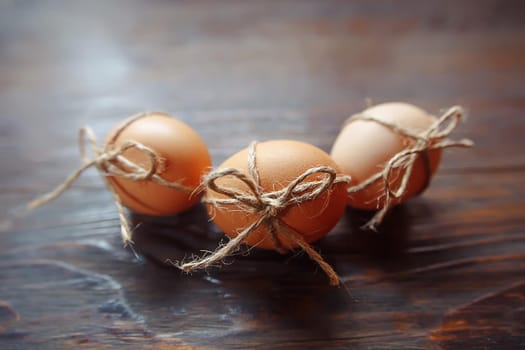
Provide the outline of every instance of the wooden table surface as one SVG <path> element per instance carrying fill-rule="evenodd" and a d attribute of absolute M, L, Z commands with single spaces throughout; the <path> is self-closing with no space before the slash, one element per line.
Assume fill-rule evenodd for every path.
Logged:
<path fill-rule="evenodd" d="M 186 1 L 28 1 L 1 1 L 0 6 L 0 272 L 0 349 L 525 349 L 525 3 L 521 1 Z M 165 264 L 167 258 L 176 259 L 214 247 L 221 237 L 201 206 L 181 215 L 163 218 L 133 215 L 136 256 L 121 243 L 117 213 L 111 197 L 95 169 L 87 171 L 71 190 L 55 201 L 32 212 L 25 209 L 27 202 L 55 186 L 80 164 L 76 142 L 77 130 L 88 123 L 101 138 L 121 119 L 146 109 L 170 112 L 196 129 L 208 144 L 215 166 L 253 140 L 289 138 L 309 142 L 328 151 L 347 116 L 362 110 L 370 99 L 374 103 L 397 100 L 413 103 L 433 113 L 459 103 L 469 111 L 469 119 L 452 134 L 455 139 L 467 137 L 477 142 L 473 149 L 446 149 L 440 170 L 425 194 L 395 209 L 377 234 L 358 229 L 370 214 L 348 210 L 334 230 L 315 245 L 344 281 L 347 288 L 329 287 L 326 277 L 304 254 L 282 255 L 257 251 L 236 258 L 226 267 L 188 276 Z"/>

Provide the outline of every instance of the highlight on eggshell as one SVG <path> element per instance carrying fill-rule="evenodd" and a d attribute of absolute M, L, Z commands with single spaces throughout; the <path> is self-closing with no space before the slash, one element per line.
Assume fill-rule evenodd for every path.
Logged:
<path fill-rule="evenodd" d="M 136 180 L 113 175 L 107 176 L 107 180 L 118 196 L 123 205 L 135 212 L 153 215 L 167 215 L 182 212 L 197 203 L 200 197 L 191 191 L 199 186 L 202 176 L 211 169 L 211 159 L 206 144 L 194 129 L 183 122 L 164 113 L 152 112 L 134 120 L 123 128 L 119 125 L 107 135 L 105 150 L 110 151 L 123 146 L 128 142 L 135 142 L 153 151 L 157 163 L 152 165 L 152 160 L 148 153 L 134 147 L 124 150 L 121 155 L 128 161 L 146 170 L 155 165 L 155 175 L 167 182 L 176 183 L 188 189 L 184 191 L 161 184 L 150 179 Z M 125 165 L 117 163 L 118 167 L 125 171 Z"/>
<path fill-rule="evenodd" d="M 312 145 L 303 142 L 287 140 L 273 140 L 257 144 L 254 154 L 256 174 L 259 194 L 254 194 L 253 190 L 236 176 L 225 175 L 215 180 L 216 186 L 253 198 L 258 197 L 263 199 L 263 203 L 252 206 L 237 202 L 233 204 L 223 204 L 212 203 L 216 200 L 228 200 L 228 196 L 208 188 L 204 198 L 210 216 L 216 225 L 231 238 L 236 237 L 240 232 L 259 220 L 272 208 L 272 201 L 282 199 L 282 191 L 304 173 L 312 168 L 321 167 L 328 167 L 340 175 L 339 168 L 326 152 Z M 326 235 L 340 219 L 346 207 L 346 182 L 337 182 L 332 184 L 317 197 L 279 209 L 276 214 L 281 226 L 294 230 L 307 242 L 313 242 Z M 249 234 L 243 243 L 257 248 L 278 250 L 271 236 L 271 220 L 264 222 Z M 249 164 L 250 150 L 246 148 L 231 156 L 213 172 L 218 172 L 231 170 L 253 179 Z M 296 248 L 298 244 L 281 232 L 276 232 L 276 237 L 284 250 Z M 301 184 L 327 179 L 328 174 L 321 172 L 315 172 L 304 179 Z M 305 194 L 309 191 L 313 193 L 316 189 L 312 187 L 292 195 L 297 196 Z"/>
<path fill-rule="evenodd" d="M 413 146 L 415 142 L 414 138 L 407 137 L 375 121 L 350 118 L 337 137 L 331 151 L 331 156 L 344 173 L 351 176 L 349 187 L 356 186 L 383 170 L 388 162 L 398 153 Z M 432 126 L 437 119 L 425 111 L 413 105 L 399 102 L 390 102 L 376 105 L 366 109 L 358 115 L 377 119 L 397 126 L 413 134 L 420 134 Z M 392 199 L 391 205 L 398 204 L 421 193 L 428 185 L 432 176 L 437 170 L 441 159 L 442 149 L 438 148 L 425 151 L 417 155 L 405 191 L 401 197 Z M 382 179 L 378 179 L 368 186 L 356 192 L 348 194 L 348 205 L 355 208 L 369 210 L 382 209 L 385 205 L 385 184 Z M 388 180 L 389 187 L 394 189 L 399 188 L 406 167 L 395 167 L 392 171 Z"/>

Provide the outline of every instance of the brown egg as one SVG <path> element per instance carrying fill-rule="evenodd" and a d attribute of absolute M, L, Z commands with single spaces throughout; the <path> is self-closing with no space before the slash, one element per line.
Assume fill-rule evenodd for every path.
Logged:
<path fill-rule="evenodd" d="M 115 134 L 119 126 L 110 132 L 106 140 L 107 149 L 116 149 L 128 141 L 134 141 L 140 143 L 154 151 L 161 161 L 155 174 L 170 182 L 177 182 L 189 188 L 195 188 L 200 184 L 201 178 L 211 168 L 211 160 L 206 145 L 199 135 L 188 125 L 163 113 L 153 112 L 144 117 L 137 119 L 125 127 L 119 134 Z M 198 201 L 199 197 L 156 183 L 152 179 L 135 181 L 116 176 L 107 176 L 108 181 L 119 196 L 124 205 L 133 211 L 154 215 L 165 215 L 178 213 L 187 209 Z M 150 169 L 150 159 L 143 153 L 135 149 L 129 149 L 123 152 L 124 157 L 146 169 Z"/>
<path fill-rule="evenodd" d="M 338 167 L 327 153 L 314 146 L 302 142 L 285 140 L 266 141 L 256 145 L 256 165 L 260 178 L 260 186 L 265 193 L 276 191 L 284 188 L 308 169 L 319 166 L 329 166 L 339 173 Z M 308 242 L 316 241 L 328 233 L 340 219 L 346 206 L 346 183 L 338 183 L 333 185 L 318 198 L 288 207 L 278 218 L 298 233 Z M 214 206 L 208 203 L 207 208 L 212 219 L 223 232 L 233 238 L 241 231 L 260 218 L 260 214 L 248 211 L 236 204 Z M 248 236 L 244 243 L 264 249 L 274 249 L 275 246 L 270 236 L 268 226 L 262 225 Z M 225 161 L 218 169 L 234 168 L 245 174 L 249 174 L 248 167 L 249 149 L 243 149 Z M 231 176 L 220 177 L 216 182 L 219 186 L 234 189 L 250 195 L 249 187 L 238 179 Z M 298 245 L 279 232 L 277 234 L 285 249 L 293 249 Z M 206 195 L 208 199 L 225 198 L 225 196 L 209 189 Z M 326 178 L 326 174 L 315 173 L 306 178 L 305 182 Z"/>
<path fill-rule="evenodd" d="M 348 123 L 339 134 L 332 148 L 331 155 L 344 173 L 350 175 L 352 179 L 349 187 L 359 184 L 375 174 L 383 170 L 388 161 L 399 152 L 414 145 L 415 141 L 411 138 L 399 134 L 385 126 L 373 121 L 355 120 Z M 364 110 L 361 115 L 377 118 L 383 121 L 395 124 L 414 133 L 419 133 L 426 130 L 437 120 L 420 108 L 406 103 L 392 102 L 377 105 Z M 418 155 L 404 195 L 398 200 L 394 200 L 392 204 L 397 204 L 422 192 L 437 169 L 441 158 L 441 149 L 426 152 L 428 157 L 429 173 L 423 155 Z M 384 205 L 384 183 L 379 180 L 358 192 L 349 194 L 347 203 L 354 208 L 370 210 L 381 209 Z M 398 168 L 393 172 L 389 182 L 392 189 L 398 189 L 403 174 L 402 169 Z"/>

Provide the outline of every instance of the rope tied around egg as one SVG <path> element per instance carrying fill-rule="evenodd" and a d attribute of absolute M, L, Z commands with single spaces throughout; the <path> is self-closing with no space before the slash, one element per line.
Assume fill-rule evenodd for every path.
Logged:
<path fill-rule="evenodd" d="M 281 253 L 287 252 L 279 237 L 279 233 L 299 247 L 329 276 L 331 285 L 339 285 L 340 281 L 335 271 L 311 245 L 296 231 L 281 219 L 281 215 L 288 209 L 293 206 L 316 199 L 331 189 L 333 185 L 350 182 L 350 176 L 338 175 L 335 169 L 328 166 L 319 166 L 308 169 L 292 181 L 284 188 L 266 193 L 260 184 L 259 174 L 256 163 L 256 148 L 257 142 L 252 142 L 249 147 L 248 166 L 248 175 L 235 168 L 227 168 L 214 171 L 206 175 L 201 186 L 216 192 L 225 196 L 227 198 L 214 198 L 204 197 L 202 201 L 215 207 L 223 205 L 234 205 L 249 213 L 258 214 L 258 218 L 226 243 L 213 252 L 189 262 L 177 264 L 177 266 L 185 272 L 190 272 L 219 264 L 225 258 L 232 255 L 238 250 L 245 239 L 258 228 L 264 225 L 267 229 L 275 249 Z M 227 176 L 231 176 L 239 180 L 248 187 L 248 191 L 244 192 L 236 189 L 218 185 L 216 181 Z M 306 180 L 313 175 L 324 175 L 320 180 Z"/>
<path fill-rule="evenodd" d="M 132 243 L 131 236 L 131 231 L 121 199 L 107 178 L 109 176 L 115 176 L 133 181 L 152 181 L 160 185 L 190 194 L 196 190 L 174 182 L 169 182 L 157 174 L 162 171 L 163 159 L 152 149 L 136 141 L 126 141 L 120 146 L 115 148 L 114 143 L 120 134 L 130 125 L 137 120 L 149 116 L 151 112 L 144 112 L 131 117 L 121 124 L 113 134 L 110 140 L 102 147 L 98 146 L 97 140 L 94 132 L 88 125 L 78 130 L 78 144 L 80 156 L 83 164 L 54 189 L 29 203 L 27 208 L 34 209 L 53 200 L 69 189 L 84 171 L 92 167 L 96 167 L 103 178 L 107 187 L 112 194 L 116 205 L 121 225 L 121 235 L 125 245 Z M 143 167 L 131 161 L 124 156 L 125 151 L 135 149 L 147 157 L 147 166 Z M 93 157 L 89 157 L 85 146 L 89 144 Z"/>
<path fill-rule="evenodd" d="M 465 116 L 464 110 L 459 106 L 454 106 L 450 108 L 427 129 L 419 133 L 415 133 L 394 123 L 385 121 L 374 117 L 361 114 L 354 115 L 347 120 L 344 125 L 358 120 L 374 122 L 384 126 L 405 138 L 413 141 L 413 145 L 409 145 L 404 149 L 393 156 L 386 164 L 382 171 L 376 173 L 357 185 L 349 187 L 347 191 L 350 195 L 360 191 L 373 184 L 377 181 L 382 180 L 384 188 L 383 194 L 385 199 L 383 207 L 363 226 L 368 229 L 374 230 L 383 220 L 388 211 L 393 205 L 392 201 L 401 197 L 405 194 L 414 165 L 419 155 L 423 158 L 426 174 L 426 180 L 425 184 L 421 190 L 422 192 L 428 185 L 432 175 L 427 152 L 436 149 L 443 149 L 451 147 L 469 147 L 473 146 L 473 142 L 468 139 L 463 139 L 455 141 L 447 138 Z M 400 168 L 404 169 L 399 185 L 396 189 L 392 186 L 394 170 Z"/>

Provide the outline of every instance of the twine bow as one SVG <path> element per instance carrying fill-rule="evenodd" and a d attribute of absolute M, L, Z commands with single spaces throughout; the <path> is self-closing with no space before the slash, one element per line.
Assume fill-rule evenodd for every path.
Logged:
<path fill-rule="evenodd" d="M 351 194 L 360 191 L 381 179 L 383 184 L 385 200 L 383 207 L 376 213 L 370 221 L 365 224 L 365 228 L 375 230 L 377 226 L 381 223 L 391 206 L 394 199 L 399 199 L 406 193 L 409 180 L 413 170 L 414 165 L 419 155 L 422 155 L 425 162 L 426 178 L 426 185 L 421 189 L 424 190 L 430 181 L 431 175 L 430 165 L 428 161 L 427 152 L 436 149 L 443 149 L 451 147 L 469 147 L 473 146 L 473 142 L 468 139 L 464 139 L 456 141 L 446 139 L 452 132 L 465 115 L 463 108 L 455 106 L 450 108 L 426 130 L 420 133 L 414 133 L 407 129 L 395 124 L 373 117 L 361 114 L 353 116 L 346 122 L 349 123 L 356 120 L 373 121 L 386 127 L 405 138 L 412 139 L 415 144 L 395 154 L 386 164 L 383 170 L 371 176 L 361 183 L 348 188 L 348 193 Z M 393 180 L 393 171 L 400 168 L 404 169 L 398 188 L 393 188 L 391 183 Z"/>
<path fill-rule="evenodd" d="M 328 276 L 332 285 L 339 285 L 340 281 L 337 275 L 333 269 L 310 244 L 306 242 L 302 236 L 281 219 L 284 212 L 288 209 L 298 204 L 317 199 L 336 184 L 350 182 L 350 176 L 338 176 L 334 168 L 326 166 L 318 166 L 307 170 L 292 181 L 284 188 L 271 192 L 265 192 L 260 185 L 260 179 L 256 164 L 256 142 L 252 142 L 249 147 L 248 167 L 249 171 L 249 176 L 235 168 L 220 169 L 209 174 L 204 178 L 202 186 L 226 197 L 224 198 L 212 198 L 206 196 L 203 201 L 216 207 L 223 205 L 235 205 L 248 213 L 258 214 L 258 218 L 244 229 L 240 233 L 214 252 L 194 261 L 180 264 L 179 268 L 186 272 L 207 268 L 218 263 L 238 250 L 242 242 L 260 226 L 265 226 L 276 250 L 282 253 L 286 251 L 279 237 L 280 233 L 288 240 L 293 242 L 308 254 L 308 256 L 318 264 Z M 237 189 L 218 185 L 217 180 L 226 176 L 234 177 L 246 185 L 248 190 L 243 192 Z M 318 180 L 305 180 L 310 176 L 315 174 L 326 175 Z"/>
<path fill-rule="evenodd" d="M 154 113 L 146 112 L 132 117 L 125 121 L 113 134 L 107 144 L 102 147 L 98 146 L 96 137 L 92 129 L 87 126 L 80 129 L 78 135 L 78 145 L 80 155 L 83 165 L 75 171 L 53 190 L 29 203 L 28 208 L 33 209 L 41 206 L 53 200 L 69 189 L 85 170 L 92 167 L 96 167 L 103 178 L 107 187 L 113 195 L 120 221 L 122 238 L 125 245 L 132 243 L 131 236 L 131 230 L 120 197 L 113 188 L 107 177 L 114 176 L 134 181 L 142 181 L 149 180 L 166 187 L 171 188 L 187 193 L 191 193 L 195 190 L 182 185 L 176 182 L 168 182 L 157 174 L 161 167 L 162 159 L 156 154 L 154 150 L 136 141 L 127 141 L 117 148 L 113 148 L 115 140 L 127 127 L 137 120 L 148 116 Z M 147 166 L 143 167 L 127 159 L 123 154 L 129 149 L 135 149 L 145 156 L 147 160 Z M 90 146 L 93 157 L 89 158 L 86 148 L 86 143 Z"/>

